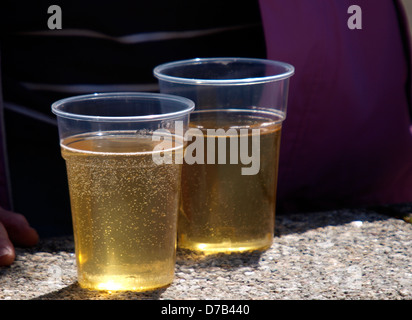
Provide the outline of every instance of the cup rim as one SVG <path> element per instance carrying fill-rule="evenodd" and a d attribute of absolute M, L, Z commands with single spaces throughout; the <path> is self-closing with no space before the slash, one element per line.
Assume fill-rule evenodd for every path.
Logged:
<path fill-rule="evenodd" d="M 139 92 L 106 92 L 102 93 L 96 93 L 80 95 L 65 98 L 58 100 L 53 103 L 51 108 L 53 113 L 59 117 L 76 120 L 103 122 L 135 122 L 156 121 L 181 117 L 193 111 L 195 107 L 195 103 L 191 100 L 187 98 L 179 96 L 161 93 Z M 152 100 L 175 101 L 187 106 L 181 110 L 161 114 L 157 114 L 137 116 L 104 116 L 79 114 L 71 112 L 65 111 L 61 109 L 64 104 L 89 100 L 102 99 L 106 100 L 111 99 L 115 99 L 118 98 L 125 98 L 136 99 L 136 98 Z"/>
<path fill-rule="evenodd" d="M 294 74 L 295 70 L 294 66 L 285 62 L 267 59 L 235 57 L 223 57 L 219 58 L 198 58 L 175 61 L 161 64 L 155 67 L 153 71 L 154 76 L 160 80 L 182 84 L 201 85 L 239 85 L 265 83 L 282 80 L 289 78 Z M 206 63 L 210 63 L 212 62 L 220 62 L 224 63 L 235 62 L 244 62 L 257 63 L 280 67 L 284 67 L 284 72 L 262 77 L 258 77 L 226 79 L 213 79 L 191 78 L 185 78 L 167 75 L 163 72 L 166 70 L 175 67 L 192 65 Z"/>

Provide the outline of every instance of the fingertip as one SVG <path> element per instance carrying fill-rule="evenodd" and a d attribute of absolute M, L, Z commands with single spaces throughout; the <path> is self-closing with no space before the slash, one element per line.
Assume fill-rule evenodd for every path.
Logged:
<path fill-rule="evenodd" d="M 14 262 L 15 258 L 15 253 L 13 249 L 7 246 L 4 246 L 0 247 L 0 266 L 8 266 L 12 264 Z"/>
<path fill-rule="evenodd" d="M 13 245 L 10 241 L 8 237 L 7 232 L 2 223 L 0 223 L 0 266 L 7 266 L 13 263 L 13 262 L 15 258 L 15 253 Z"/>

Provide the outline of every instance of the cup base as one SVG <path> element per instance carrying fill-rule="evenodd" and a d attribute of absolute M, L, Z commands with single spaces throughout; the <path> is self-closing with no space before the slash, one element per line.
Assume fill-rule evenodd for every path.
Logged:
<path fill-rule="evenodd" d="M 239 242 L 227 241 L 216 243 L 210 243 L 186 240 L 178 242 L 178 248 L 194 252 L 198 254 L 207 255 L 222 253 L 228 254 L 233 253 L 238 253 L 254 251 L 264 251 L 270 248 L 273 242 L 273 235 L 267 236 L 267 237 L 255 240 Z"/>
<path fill-rule="evenodd" d="M 161 279 L 156 279 L 159 281 L 153 281 L 151 282 L 146 279 L 142 279 L 141 277 L 129 276 L 125 276 L 98 276 L 92 277 L 95 279 L 79 279 L 78 283 L 81 288 L 92 290 L 103 291 L 127 291 L 140 292 L 151 291 L 167 287 L 173 282 L 173 277 L 171 280 L 170 277 Z"/>

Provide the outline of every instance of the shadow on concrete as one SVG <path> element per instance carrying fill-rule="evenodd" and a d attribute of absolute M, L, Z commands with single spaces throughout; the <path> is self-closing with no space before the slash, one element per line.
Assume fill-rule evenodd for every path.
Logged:
<path fill-rule="evenodd" d="M 103 291 L 85 289 L 81 287 L 77 282 L 72 284 L 59 290 L 48 293 L 40 296 L 31 300 L 159 300 L 162 294 L 168 287 L 161 288 L 154 290 L 142 292 L 122 291 L 117 292 Z"/>

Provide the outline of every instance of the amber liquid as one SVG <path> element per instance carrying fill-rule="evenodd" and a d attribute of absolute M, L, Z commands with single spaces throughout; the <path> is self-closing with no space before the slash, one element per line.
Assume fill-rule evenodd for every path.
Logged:
<path fill-rule="evenodd" d="M 66 161 L 70 192 L 79 283 L 82 287 L 94 289 L 111 290 L 131 290 L 142 291 L 165 286 L 172 282 L 174 274 L 176 243 L 176 229 L 180 192 L 181 165 L 171 164 L 159 165 L 153 162 L 152 155 L 156 143 L 147 136 L 140 136 L 127 132 L 111 132 L 74 136 L 63 140 L 61 146 L 63 156 Z M 164 151 L 175 154 L 184 151 L 181 143 L 176 148 Z"/>
<path fill-rule="evenodd" d="M 251 129 L 260 129 L 260 168 L 258 173 L 254 175 L 242 175 L 241 169 L 245 167 L 240 161 L 236 164 L 232 164 L 228 161 L 224 164 L 218 164 L 217 158 L 219 150 L 215 150 L 216 159 L 215 164 L 206 163 L 208 148 L 205 153 L 205 164 L 184 164 L 182 178 L 182 201 L 178 224 L 178 246 L 187 249 L 205 254 L 210 254 L 222 252 L 237 252 L 267 249 L 272 244 L 274 232 L 275 209 L 277 180 L 278 158 L 281 130 L 281 118 L 278 114 L 238 111 L 208 111 L 196 113 L 191 115 L 190 127 L 197 128 L 203 131 L 204 138 L 215 139 L 216 147 L 221 136 L 215 135 L 207 136 L 207 129 L 223 128 L 248 129 L 248 142 L 251 147 L 254 133 Z M 226 153 L 229 160 L 230 146 L 230 137 L 226 136 Z"/>

